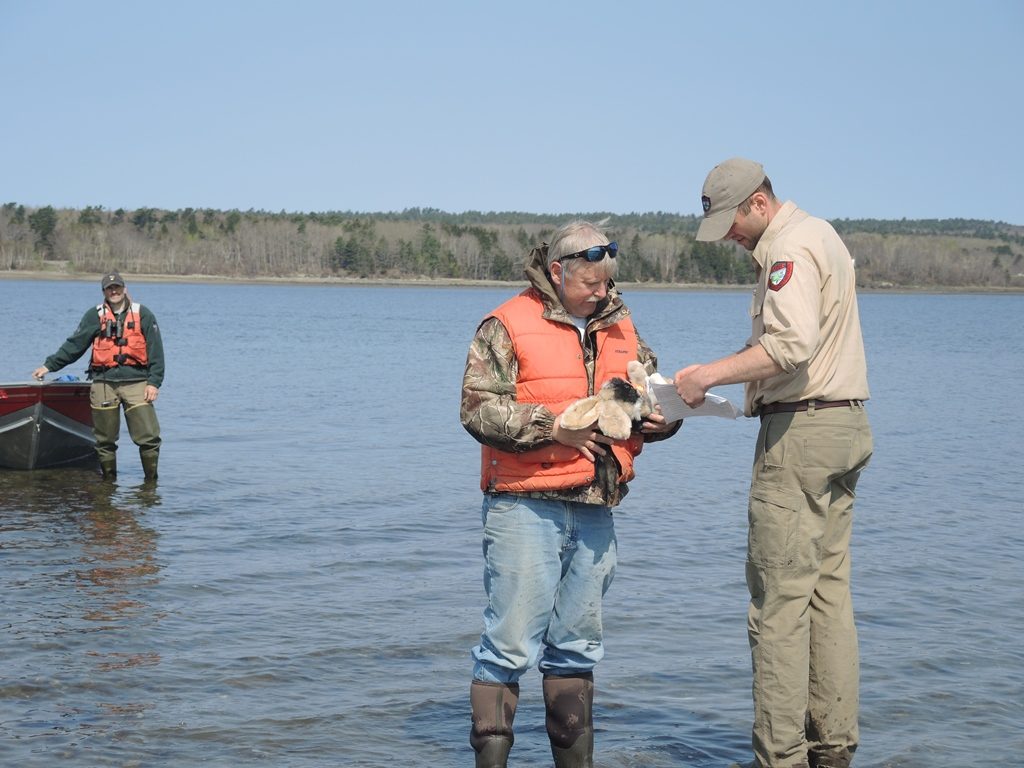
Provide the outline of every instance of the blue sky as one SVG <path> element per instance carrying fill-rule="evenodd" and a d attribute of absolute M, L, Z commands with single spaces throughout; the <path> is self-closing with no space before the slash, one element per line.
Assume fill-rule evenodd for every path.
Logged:
<path fill-rule="evenodd" d="M 826 218 L 979 218 L 1024 225 L 1024 102 L 1019 55 L 1024 39 L 1024 4 L 1018 0 L 817 2 L 547 2 L 251 1 L 96 2 L 0 0 L 0 201 L 61 207 L 261 209 L 271 211 L 398 211 L 410 207 L 487 211 L 699 213 L 700 185 L 713 164 L 735 155 L 762 161 L 779 194 Z"/>

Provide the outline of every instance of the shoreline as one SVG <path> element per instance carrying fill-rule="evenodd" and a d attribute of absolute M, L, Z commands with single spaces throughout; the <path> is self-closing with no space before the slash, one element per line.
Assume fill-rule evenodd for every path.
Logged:
<path fill-rule="evenodd" d="M 369 278 L 296 276 L 278 277 L 263 276 L 250 278 L 233 276 L 145 274 L 128 274 L 126 282 L 243 285 L 319 285 L 352 286 L 445 287 L 486 288 L 499 287 L 515 290 L 526 286 L 526 280 L 508 281 L 453 278 Z M 927 294 L 1024 294 L 1024 287 L 960 286 L 857 286 L 858 293 Z M 700 291 L 747 292 L 753 290 L 753 285 L 733 285 L 693 283 L 625 282 L 614 283 L 619 290 L 640 291 L 672 291 L 687 292 Z M 51 271 L 27 270 L 0 270 L 0 281 L 51 281 L 98 282 L 101 274 L 89 275 Z"/>

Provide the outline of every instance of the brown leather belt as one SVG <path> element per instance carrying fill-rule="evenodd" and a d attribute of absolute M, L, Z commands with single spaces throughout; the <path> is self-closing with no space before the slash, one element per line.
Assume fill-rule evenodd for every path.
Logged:
<path fill-rule="evenodd" d="M 863 401 L 852 399 L 834 401 L 808 400 L 793 402 L 781 402 L 761 404 L 758 409 L 758 413 L 762 416 L 774 413 L 781 413 L 804 412 L 808 410 L 809 403 L 814 403 L 814 410 L 840 407 L 861 406 Z"/>

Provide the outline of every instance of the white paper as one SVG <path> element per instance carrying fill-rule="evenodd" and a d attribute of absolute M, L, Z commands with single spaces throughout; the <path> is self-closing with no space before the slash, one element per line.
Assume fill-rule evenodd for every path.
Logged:
<path fill-rule="evenodd" d="M 667 422 L 673 422 L 686 418 L 690 418 L 698 416 L 714 416 L 730 419 L 736 419 L 742 414 L 729 400 L 724 397 L 708 392 L 703 403 L 695 408 L 691 408 L 679 396 L 674 384 L 659 373 L 655 373 L 649 380 L 648 385 L 661 410 Z"/>

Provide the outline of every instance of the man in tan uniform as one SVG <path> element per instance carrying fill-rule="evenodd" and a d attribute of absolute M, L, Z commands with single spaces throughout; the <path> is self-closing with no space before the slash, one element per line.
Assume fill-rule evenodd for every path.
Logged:
<path fill-rule="evenodd" d="M 752 741 L 755 768 L 846 768 L 858 743 L 858 652 L 850 589 L 850 543 L 855 485 L 872 452 L 872 438 L 863 402 L 869 397 L 852 258 L 831 224 L 777 199 L 760 163 L 736 158 L 717 165 L 706 178 L 702 193 L 703 217 L 696 239 L 704 241 L 734 240 L 752 253 L 758 277 L 751 308 L 752 334 L 743 350 L 711 363 L 688 366 L 675 374 L 678 394 L 692 407 L 702 402 L 709 387 L 746 382 L 745 413 L 761 420 L 751 481 L 746 575 L 749 592 L 748 632 L 752 655 L 754 714 Z"/>

